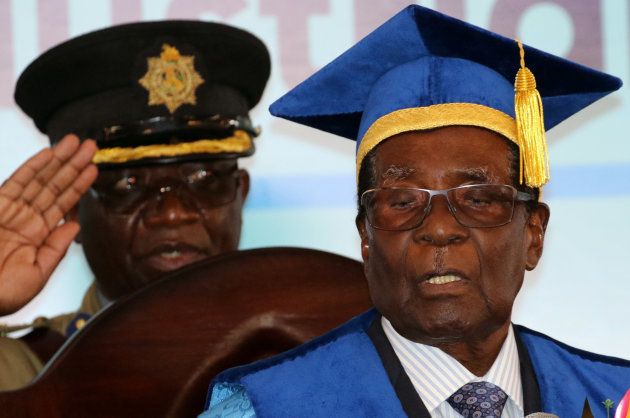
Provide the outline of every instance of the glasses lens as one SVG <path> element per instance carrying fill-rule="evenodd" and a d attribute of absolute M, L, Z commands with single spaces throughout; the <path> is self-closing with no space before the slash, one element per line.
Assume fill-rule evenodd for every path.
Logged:
<path fill-rule="evenodd" d="M 464 186 L 452 189 L 448 193 L 448 197 L 451 204 L 455 210 L 455 215 L 458 221 L 463 225 L 471 227 L 488 227 L 499 226 L 507 223 L 511 220 L 512 216 L 516 191 L 513 187 L 506 185 L 487 185 L 480 185 Z"/>
<path fill-rule="evenodd" d="M 112 173 L 105 171 L 100 173 L 98 179 L 93 185 L 91 189 L 98 198 L 105 209 L 110 212 L 123 214 L 132 212 L 139 204 L 142 201 L 144 194 L 143 190 L 147 187 L 143 184 L 143 178 L 139 176 L 131 174 L 127 175 L 115 175 Z"/>
<path fill-rule="evenodd" d="M 219 172 L 206 168 L 199 168 L 189 169 L 183 168 L 175 178 L 151 180 L 151 176 L 142 175 L 142 173 L 117 173 L 104 171 L 100 173 L 96 183 L 92 187 L 92 191 L 99 199 L 102 205 L 110 212 L 118 214 L 130 214 L 147 202 L 165 193 L 176 193 L 178 198 L 192 201 L 192 206 L 202 208 L 212 208 L 226 204 L 234 200 L 238 184 L 237 170 L 233 169 L 227 171 Z"/>
<path fill-rule="evenodd" d="M 233 170 L 226 172 L 215 172 L 202 168 L 183 174 L 185 181 L 186 187 L 189 192 L 202 207 L 214 207 L 223 205 L 229 203 L 235 198 L 237 186 L 237 179 L 236 175 L 237 171 Z"/>
<path fill-rule="evenodd" d="M 384 188 L 367 191 L 363 196 L 363 204 L 365 208 L 369 222 L 374 228 L 388 230 L 404 230 L 413 228 L 421 223 L 431 196 L 427 191 L 416 189 L 392 188 Z"/>

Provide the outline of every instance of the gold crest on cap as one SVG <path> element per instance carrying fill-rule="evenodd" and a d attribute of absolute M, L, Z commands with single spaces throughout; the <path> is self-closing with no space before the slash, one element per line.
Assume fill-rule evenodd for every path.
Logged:
<path fill-rule="evenodd" d="M 182 56 L 176 47 L 163 43 L 160 56 L 147 58 L 148 69 L 145 75 L 137 81 L 149 92 L 148 105 L 165 105 L 171 114 L 183 104 L 196 104 L 196 97 L 195 93 L 198 86 L 204 83 L 203 79 L 194 67 L 194 56 Z"/>

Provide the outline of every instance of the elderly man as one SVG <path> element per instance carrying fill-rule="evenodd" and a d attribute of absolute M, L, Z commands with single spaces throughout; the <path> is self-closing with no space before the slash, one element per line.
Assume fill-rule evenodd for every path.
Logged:
<path fill-rule="evenodd" d="M 630 384 L 630 363 L 574 349 L 541 334 L 511 323 L 512 306 L 523 282 L 525 271 L 534 269 L 541 257 L 550 208 L 539 200 L 540 188 L 549 180 L 544 131 L 622 85 L 619 79 L 547 54 L 419 6 L 410 6 L 271 106 L 272 114 L 356 140 L 359 207 L 357 222 L 369 290 L 376 309 L 303 346 L 272 359 L 224 372 L 215 379 L 206 416 L 318 416 L 518 417 L 542 411 L 565 417 L 580 417 L 587 399 L 597 417 L 605 415 L 601 402 L 606 399 L 620 399 Z"/>
<path fill-rule="evenodd" d="M 254 153 L 253 139 L 258 133 L 249 120 L 248 111 L 259 102 L 270 71 L 269 55 L 263 43 L 250 32 L 212 22 L 168 21 L 124 25 L 100 30 L 68 41 L 44 53 L 24 71 L 17 83 L 15 97 L 18 104 L 50 138 L 53 148 L 42 151 L 17 170 L 0 188 L 0 315 L 17 311 L 40 291 L 74 238 L 81 243 L 95 279 L 78 312 L 38 322 L 61 342 L 108 303 L 139 289 L 168 272 L 219 253 L 237 249 L 241 227 L 241 214 L 249 186 L 248 172 L 238 167 L 237 159 Z M 30 381 L 50 353 L 37 352 L 36 344 L 26 345 L 23 341 L 0 338 L 0 388 L 14 388 Z"/>

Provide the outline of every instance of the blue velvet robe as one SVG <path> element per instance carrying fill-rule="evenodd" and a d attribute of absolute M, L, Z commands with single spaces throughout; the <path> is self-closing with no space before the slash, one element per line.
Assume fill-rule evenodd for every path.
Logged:
<path fill-rule="evenodd" d="M 352 320 L 331 332 L 295 349 L 269 359 L 223 372 L 214 379 L 211 392 L 222 397 L 239 388 L 244 388 L 258 417 L 296 417 L 300 416 L 319 417 L 342 416 L 405 417 L 405 413 L 374 346 L 367 333 L 368 328 L 378 313 L 372 310 Z M 539 385 L 542 411 L 556 414 L 562 418 L 581 417 L 585 399 L 589 401 L 595 418 L 606 418 L 606 412 L 601 403 L 606 399 L 619 400 L 630 386 L 630 361 L 598 355 L 573 348 L 526 328 L 517 326 L 516 331 L 527 350 Z"/>

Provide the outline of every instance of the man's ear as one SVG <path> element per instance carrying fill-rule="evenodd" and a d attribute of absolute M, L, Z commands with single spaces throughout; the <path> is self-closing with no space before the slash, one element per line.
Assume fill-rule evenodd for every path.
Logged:
<path fill-rule="evenodd" d="M 238 171 L 239 179 L 239 190 L 238 192 L 240 193 L 242 202 L 244 203 L 248 195 L 248 194 L 250 187 L 250 178 L 248 173 L 247 170 L 243 169 L 239 169 Z"/>
<path fill-rule="evenodd" d="M 358 214 L 355 221 L 360 238 L 361 242 L 361 253 L 364 263 L 367 263 L 369 256 L 369 240 L 365 215 Z"/>
<path fill-rule="evenodd" d="M 528 220 L 527 227 L 529 238 L 526 260 L 526 269 L 531 271 L 536 267 L 542 255 L 544 243 L 544 239 L 547 225 L 550 217 L 550 208 L 544 203 L 538 203 L 537 207 L 531 212 Z"/>
<path fill-rule="evenodd" d="M 77 203 L 74 207 L 69 210 L 64 216 L 64 222 L 75 222 L 79 223 L 79 218 L 78 213 L 79 209 L 79 203 Z M 82 241 L 81 236 L 81 230 L 79 230 L 79 232 L 74 239 L 74 240 L 77 244 L 81 244 Z"/>

